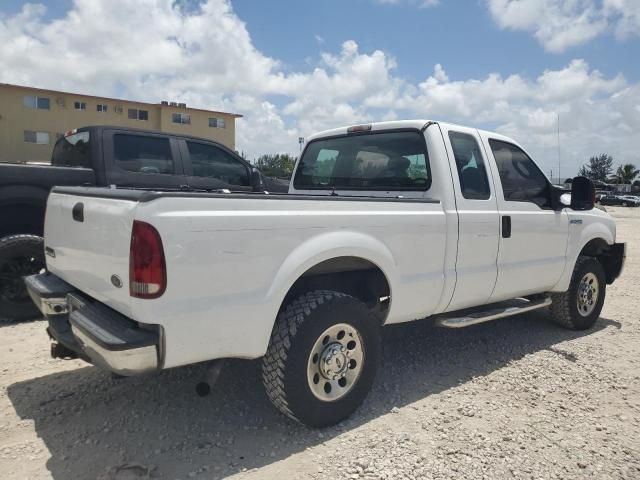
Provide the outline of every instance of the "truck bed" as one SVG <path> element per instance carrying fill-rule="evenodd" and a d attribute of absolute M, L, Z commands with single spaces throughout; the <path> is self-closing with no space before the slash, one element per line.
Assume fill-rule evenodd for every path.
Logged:
<path fill-rule="evenodd" d="M 137 322 L 161 325 L 166 334 L 165 366 L 174 366 L 218 358 L 236 357 L 255 358 L 264 354 L 275 316 L 291 286 L 310 269 L 327 260 L 361 258 L 382 269 L 391 284 L 396 286 L 387 322 L 409 321 L 437 308 L 443 288 L 447 219 L 440 201 L 424 198 L 397 198 L 365 196 L 236 194 L 68 187 L 56 187 L 50 196 L 45 228 L 48 267 L 50 271 L 86 294 Z M 149 301 L 129 296 L 129 252 L 133 220 L 150 223 L 161 235 L 166 259 L 167 289 L 161 297 Z M 79 203 L 83 206 L 83 221 L 74 220 L 73 211 Z M 113 276 L 119 277 L 120 287 L 114 286 Z"/>
<path fill-rule="evenodd" d="M 37 165 L 8 164 L 0 163 L 0 187 L 18 185 L 26 185 L 43 188 L 49 190 L 52 186 L 61 184 L 70 185 L 77 185 L 92 184 L 95 182 L 93 170 L 85 168 Z"/>

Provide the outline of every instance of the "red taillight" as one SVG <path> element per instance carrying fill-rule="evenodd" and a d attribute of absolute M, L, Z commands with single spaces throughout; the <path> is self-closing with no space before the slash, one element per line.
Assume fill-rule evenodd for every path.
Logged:
<path fill-rule="evenodd" d="M 156 229 L 150 224 L 134 220 L 133 225 L 130 248 L 129 290 L 132 297 L 147 299 L 158 298 L 163 294 L 166 288 L 167 280 L 165 260 L 161 237 Z"/>

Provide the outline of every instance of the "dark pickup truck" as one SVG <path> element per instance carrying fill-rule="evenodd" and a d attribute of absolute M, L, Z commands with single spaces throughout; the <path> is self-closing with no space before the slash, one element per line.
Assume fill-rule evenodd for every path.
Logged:
<path fill-rule="evenodd" d="M 53 149 L 51 165 L 32 165 L 0 164 L 0 319 L 19 320 L 33 318 L 39 314 L 28 296 L 22 280 L 23 276 L 38 272 L 45 267 L 42 237 L 46 202 L 51 186 L 111 186 L 148 189 L 158 188 L 182 190 L 283 191 L 282 184 L 262 176 L 258 170 L 234 152 L 218 143 L 200 138 L 134 129 L 103 126 L 92 126 L 70 131 L 58 140 Z"/>

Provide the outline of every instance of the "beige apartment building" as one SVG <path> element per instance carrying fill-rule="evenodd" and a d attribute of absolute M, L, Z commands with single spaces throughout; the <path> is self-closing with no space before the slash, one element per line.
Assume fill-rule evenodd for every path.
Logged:
<path fill-rule="evenodd" d="M 85 126 L 96 125 L 105 125 L 136 128 L 189 135 L 218 141 L 235 151 L 235 120 L 242 115 L 187 107 L 184 103 L 164 101 L 156 104 L 117 99 L 0 83 L 0 162 L 49 162 L 54 143 L 66 131 Z"/>

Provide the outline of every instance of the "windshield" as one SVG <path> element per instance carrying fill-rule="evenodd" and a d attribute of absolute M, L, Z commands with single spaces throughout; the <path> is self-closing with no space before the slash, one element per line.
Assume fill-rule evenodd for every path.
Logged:
<path fill-rule="evenodd" d="M 294 186 L 298 189 L 328 189 L 371 190 L 417 190 L 424 191 L 430 187 L 430 179 L 426 146 L 422 134 L 417 131 L 390 131 L 384 132 L 342 136 L 312 141 L 305 150 L 295 175 Z"/>
<path fill-rule="evenodd" d="M 71 167 L 80 167 L 91 168 L 90 131 L 82 131 L 60 138 L 55 144 L 52 156 L 51 165 Z"/>

